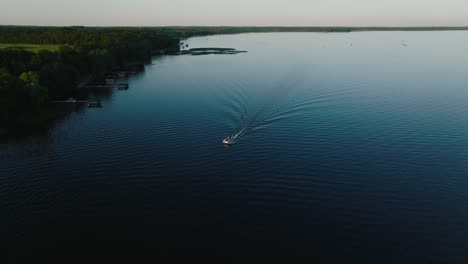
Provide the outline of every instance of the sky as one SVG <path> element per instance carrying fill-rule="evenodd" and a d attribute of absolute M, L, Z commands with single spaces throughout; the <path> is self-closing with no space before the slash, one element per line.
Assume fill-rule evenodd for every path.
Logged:
<path fill-rule="evenodd" d="M 94 26 L 273 26 L 468 26 L 468 0 L 239 0 L 235 1 L 229 0 L 0 0 L 0 25 L 42 25 L 65 26 L 73 25 Z"/>

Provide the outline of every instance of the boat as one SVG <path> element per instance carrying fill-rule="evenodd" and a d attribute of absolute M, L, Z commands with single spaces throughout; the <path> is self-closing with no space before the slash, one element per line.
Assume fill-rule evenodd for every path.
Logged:
<path fill-rule="evenodd" d="M 70 103 L 76 103 L 79 101 L 73 98 L 69 98 L 65 101 L 63 102 Z"/>
<path fill-rule="evenodd" d="M 228 147 L 232 146 L 233 143 L 226 139 L 224 139 L 223 142 L 224 145 Z"/>
<path fill-rule="evenodd" d="M 101 108 L 103 107 L 100 101 L 101 100 L 96 100 L 98 101 L 90 102 L 88 105 L 88 107 L 91 108 Z"/>
<path fill-rule="evenodd" d="M 223 144 L 228 147 L 233 145 L 239 138 L 242 134 L 243 135 L 246 130 L 246 128 L 244 128 L 240 130 L 235 130 L 237 131 L 227 137 L 223 140 Z"/>
<path fill-rule="evenodd" d="M 128 90 L 129 86 L 128 83 L 121 83 L 117 85 L 117 89 L 120 90 Z"/>
<path fill-rule="evenodd" d="M 223 140 L 223 144 L 226 146 L 231 146 L 234 142 L 233 143 L 233 138 L 230 136 L 228 137 Z"/>

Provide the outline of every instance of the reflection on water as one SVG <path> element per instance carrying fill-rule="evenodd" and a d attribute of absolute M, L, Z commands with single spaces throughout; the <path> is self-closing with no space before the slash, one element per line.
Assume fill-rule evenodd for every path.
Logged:
<path fill-rule="evenodd" d="M 245 261 L 246 256 L 289 260 L 295 257 L 313 257 L 323 262 L 338 260 L 345 262 L 400 263 L 466 263 L 468 236 L 467 220 L 468 108 L 468 36 L 465 31 L 453 32 L 362 32 L 341 34 L 289 33 L 225 35 L 189 39 L 190 47 L 231 47 L 249 52 L 234 55 L 164 56 L 155 59 L 143 72 L 128 79 L 129 90 L 92 91 L 86 96 L 101 98 L 104 107 L 100 109 L 78 109 L 40 135 L 0 141 L 0 215 L 3 225 L 1 237 L 9 242 L 7 251 L 11 259 L 19 260 L 33 256 L 51 258 L 50 251 L 70 255 L 68 244 L 88 245 L 90 252 L 134 259 L 146 256 L 206 256 L 210 259 L 234 255 L 233 260 Z M 246 131 L 233 148 L 223 148 L 222 139 L 242 129 Z"/>
<path fill-rule="evenodd" d="M 88 107 L 90 102 L 110 101 L 115 91 L 123 92 L 129 90 L 128 78 L 141 74 L 144 69 L 143 64 L 135 64 L 139 66 L 130 65 L 117 71 L 107 73 L 101 78 L 97 78 L 80 87 L 75 91 L 74 96 L 66 100 L 56 101 L 52 101 L 37 113 L 21 115 L 15 124 L 10 125 L 5 128 L 6 133 L 0 133 L 0 141 L 6 142 L 7 140 L 16 139 L 16 140 L 27 137 L 35 137 L 48 135 L 49 129 L 53 129 L 58 124 L 67 119 L 70 114 L 83 111 Z"/>

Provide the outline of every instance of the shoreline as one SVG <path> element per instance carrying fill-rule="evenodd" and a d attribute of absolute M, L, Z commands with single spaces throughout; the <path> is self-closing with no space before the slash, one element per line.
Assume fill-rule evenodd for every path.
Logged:
<path fill-rule="evenodd" d="M 87 90 L 96 89 L 109 89 L 118 88 L 120 80 L 123 89 L 128 89 L 128 76 L 144 70 L 144 65 L 148 62 L 159 56 L 170 55 L 196 55 L 219 54 L 234 54 L 243 53 L 247 51 L 240 51 L 230 48 L 201 48 L 182 50 L 181 47 L 185 40 L 193 37 L 250 33 L 274 33 L 295 32 L 328 33 L 343 33 L 373 31 L 406 31 L 415 32 L 419 31 L 423 32 L 434 31 L 468 31 L 468 27 L 159 27 L 147 28 L 152 29 L 159 33 L 171 35 L 179 43 L 170 48 L 150 50 L 149 58 L 142 60 L 129 62 L 121 67 L 117 67 L 105 72 L 100 76 L 86 75 L 79 79 L 75 90 L 71 92 L 70 96 L 88 98 L 89 95 Z M 0 128 L 0 136 L 7 136 L 17 127 L 39 127 L 57 120 L 69 114 L 68 110 L 63 111 L 50 106 L 50 102 L 42 108 L 32 113 L 23 113 L 19 119 L 14 122 Z M 106 76 L 108 76 L 108 83 L 106 80 Z"/>

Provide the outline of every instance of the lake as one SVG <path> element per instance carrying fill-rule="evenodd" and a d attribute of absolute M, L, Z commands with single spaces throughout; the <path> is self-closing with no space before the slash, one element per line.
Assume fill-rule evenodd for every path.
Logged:
<path fill-rule="evenodd" d="M 68 262 L 94 255 L 134 260 L 140 258 L 200 258 L 221 263 L 273 260 L 314 262 L 369 263 L 468 263 L 468 32 L 464 31 L 427 32 L 281 33 L 223 35 L 191 38 L 185 41 L 192 48 L 210 47 L 231 48 L 248 52 L 234 55 L 188 55 L 155 57 L 142 73 L 129 77 L 129 90 L 111 90 L 99 95 L 104 107 L 100 109 L 81 108 L 40 133 L 0 140 L 0 227 L 2 240 L 7 244 L 7 263 L 30 259 Z M 235 144 L 226 148 L 221 141 L 232 134 L 236 137 Z"/>

